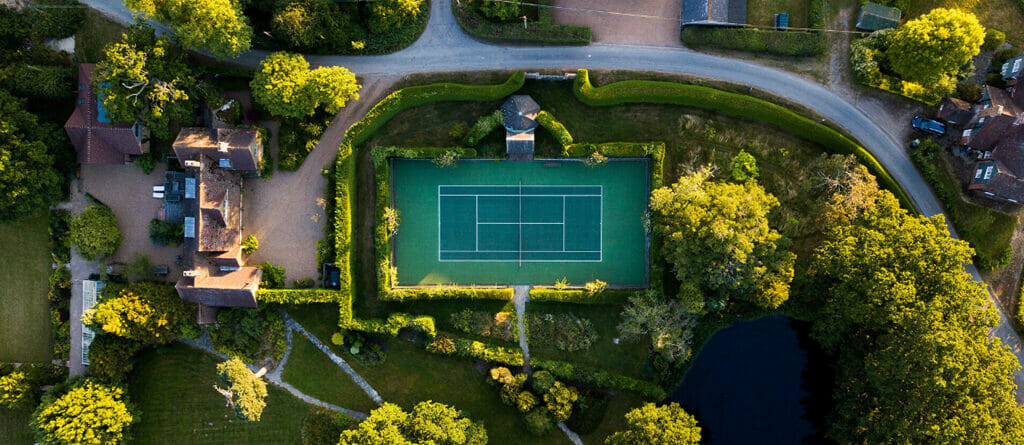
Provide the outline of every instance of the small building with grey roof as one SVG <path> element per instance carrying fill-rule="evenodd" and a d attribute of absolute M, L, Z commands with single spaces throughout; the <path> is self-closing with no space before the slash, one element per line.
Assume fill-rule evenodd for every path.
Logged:
<path fill-rule="evenodd" d="M 680 17 L 681 27 L 692 25 L 733 26 L 745 25 L 747 21 L 747 0 L 682 0 Z"/>
<path fill-rule="evenodd" d="M 868 2 L 861 7 L 860 14 L 856 26 L 857 29 L 868 31 L 875 31 L 885 29 L 895 28 L 899 25 L 901 17 L 901 11 L 897 8 L 888 7 L 876 3 Z"/>

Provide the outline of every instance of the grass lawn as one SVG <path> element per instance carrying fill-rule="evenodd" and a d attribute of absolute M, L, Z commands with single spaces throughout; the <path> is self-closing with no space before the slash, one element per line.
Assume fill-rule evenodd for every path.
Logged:
<path fill-rule="evenodd" d="M 51 360 L 51 330 L 47 296 L 49 275 L 52 263 L 48 248 L 48 218 L 44 212 L 9 223 L 0 224 L 0 243 L 6 253 L 0 257 L 0 335 L 0 362 L 45 362 Z"/>
<path fill-rule="evenodd" d="M 628 411 L 641 406 L 647 402 L 638 394 L 626 392 L 618 392 L 608 403 L 607 409 L 600 425 L 596 430 L 586 434 L 580 434 L 582 441 L 586 444 L 603 444 L 606 437 L 615 432 L 624 430 L 626 428 L 625 415 Z"/>
<path fill-rule="evenodd" d="M 220 359 L 182 344 L 174 344 L 163 349 L 145 352 L 140 358 L 129 378 L 130 399 L 142 413 L 140 422 L 133 426 L 134 443 L 143 444 L 226 443 L 245 443 L 260 444 L 300 442 L 302 419 L 312 407 L 277 387 L 268 384 L 267 406 L 259 423 L 249 423 L 237 418 L 231 408 L 225 407 L 225 398 L 212 388 L 218 383 L 215 367 Z"/>
<path fill-rule="evenodd" d="M 616 305 L 584 305 L 561 303 L 540 303 L 530 302 L 527 306 L 527 317 L 548 313 L 554 314 L 571 313 L 591 321 L 598 332 L 598 338 L 588 349 L 572 352 L 563 351 L 551 346 L 544 347 L 533 337 L 529 339 L 531 356 L 565 361 L 609 370 L 632 378 L 645 379 L 643 368 L 649 347 L 646 339 L 638 341 L 622 341 L 617 345 L 613 343 L 613 338 L 620 337 L 616 327 L 620 322 L 621 307 Z"/>
<path fill-rule="evenodd" d="M 1024 12 L 1016 0 L 911 0 L 909 9 L 904 16 L 904 20 L 914 18 L 936 8 L 957 8 L 971 11 L 977 16 L 983 26 L 992 28 L 1005 32 L 1008 41 L 1019 47 L 1024 44 Z"/>
<path fill-rule="evenodd" d="M 34 443 L 35 439 L 29 424 L 31 418 L 32 410 L 28 409 L 11 410 L 4 408 L 0 408 L 0 443 L 7 444 L 27 444 Z"/>
<path fill-rule="evenodd" d="M 747 2 L 747 23 L 754 25 L 767 26 L 774 26 L 774 15 L 777 13 L 789 13 L 789 27 L 807 27 L 808 23 L 808 6 L 809 0 L 752 0 Z"/>
<path fill-rule="evenodd" d="M 377 407 L 376 403 L 341 369 L 309 341 L 305 337 L 293 333 L 292 351 L 282 376 L 283 380 L 291 384 L 303 392 L 321 400 L 343 407 L 367 413 Z M 324 384 L 325 380 L 331 384 Z"/>
<path fill-rule="evenodd" d="M 94 9 L 87 9 L 85 19 L 75 36 L 75 52 L 72 60 L 79 63 L 95 63 L 102 59 L 106 44 L 119 39 L 126 28 L 119 24 L 106 18 L 98 11 Z"/>

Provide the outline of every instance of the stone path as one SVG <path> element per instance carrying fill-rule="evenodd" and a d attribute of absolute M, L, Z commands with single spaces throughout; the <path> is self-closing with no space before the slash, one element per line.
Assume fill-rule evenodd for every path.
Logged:
<path fill-rule="evenodd" d="M 532 374 L 532 369 L 530 363 L 529 349 L 526 336 L 525 323 L 525 306 L 529 299 L 529 293 L 531 286 L 525 285 L 519 285 L 517 286 L 512 286 L 514 294 L 513 299 L 517 316 L 517 323 L 519 335 L 519 344 L 523 353 L 524 363 L 523 370 L 528 376 Z"/>
<path fill-rule="evenodd" d="M 571 442 L 575 445 L 584 445 L 578 434 L 572 431 L 562 422 L 557 422 L 557 426 L 563 431 Z"/>

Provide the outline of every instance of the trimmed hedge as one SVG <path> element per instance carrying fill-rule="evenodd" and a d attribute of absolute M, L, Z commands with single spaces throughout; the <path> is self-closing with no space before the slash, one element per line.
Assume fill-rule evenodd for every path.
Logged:
<path fill-rule="evenodd" d="M 524 28 L 521 22 L 497 23 L 490 21 L 479 13 L 469 1 L 451 0 L 453 14 L 463 31 L 471 36 L 481 39 L 494 41 L 539 43 L 553 45 L 586 45 L 590 43 L 591 37 L 591 28 L 584 26 L 560 25 L 551 25 L 551 12 L 549 7 L 538 7 L 538 14 L 539 20 L 535 22 L 529 22 L 528 27 Z M 535 0 L 539 4 L 550 5 L 552 0 Z"/>
<path fill-rule="evenodd" d="M 257 300 L 262 303 L 306 304 L 307 303 L 326 303 L 347 301 L 350 298 L 348 292 L 338 290 L 324 289 L 260 289 L 257 294 Z"/>
<path fill-rule="evenodd" d="M 590 293 L 581 289 L 532 288 L 529 293 L 531 302 L 551 302 L 581 304 L 625 304 L 630 296 L 634 295 L 639 290 L 609 289 L 596 293 Z"/>
<path fill-rule="evenodd" d="M 490 345 L 477 341 L 461 338 L 455 338 L 456 355 L 474 359 L 506 364 L 512 366 L 523 366 L 524 362 L 522 350 Z"/>
<path fill-rule="evenodd" d="M 493 131 L 502 125 L 503 121 L 503 114 L 501 110 L 496 110 L 490 114 L 485 115 L 479 118 L 470 129 L 466 137 L 466 145 L 477 145 L 480 140 L 484 138 Z"/>
<path fill-rule="evenodd" d="M 536 119 L 539 124 L 550 132 L 553 137 L 564 147 L 565 147 L 573 143 L 573 137 L 563 124 L 546 111 L 541 110 Z"/>
<path fill-rule="evenodd" d="M 579 365 L 558 361 L 536 358 L 531 358 L 531 365 L 538 368 L 545 370 L 562 379 L 580 382 L 607 389 L 616 389 L 636 392 L 654 400 L 663 400 L 667 395 L 664 389 L 653 383 Z"/>
<path fill-rule="evenodd" d="M 826 39 L 823 33 L 819 31 L 785 31 L 767 30 L 755 28 L 737 28 L 702 26 L 687 26 L 681 30 L 680 39 L 687 47 L 696 48 L 708 47 L 798 57 L 810 57 L 820 55 L 826 51 Z"/>
<path fill-rule="evenodd" d="M 370 319 L 360 320 L 352 318 L 347 326 L 341 326 L 343 328 L 392 336 L 393 337 L 398 335 L 400 330 L 404 328 L 408 328 L 416 330 L 428 336 L 432 339 L 437 336 L 434 318 L 429 316 L 419 316 L 403 313 L 391 313 L 386 320 L 374 319 Z"/>
<path fill-rule="evenodd" d="M 617 82 L 596 88 L 591 84 L 587 69 L 580 69 L 574 84 L 575 95 L 583 103 L 593 106 L 607 106 L 628 103 L 655 103 L 679 105 L 716 111 L 726 115 L 759 121 L 774 125 L 820 146 L 831 153 L 854 154 L 879 180 L 884 186 L 895 194 L 906 208 L 915 209 L 907 194 L 869 151 L 836 131 L 778 105 L 757 98 L 696 85 L 687 85 L 669 82 L 633 80 Z"/>
<path fill-rule="evenodd" d="M 498 300 L 511 301 L 513 296 L 513 288 L 485 288 L 438 286 L 440 287 L 422 288 L 393 288 L 380 293 L 379 299 L 386 301 L 436 300 Z"/>

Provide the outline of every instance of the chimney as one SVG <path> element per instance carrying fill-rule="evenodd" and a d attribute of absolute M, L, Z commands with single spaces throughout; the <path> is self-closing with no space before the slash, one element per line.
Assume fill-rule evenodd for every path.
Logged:
<path fill-rule="evenodd" d="M 199 271 L 194 269 L 190 270 L 187 270 L 183 271 L 183 276 L 186 277 L 196 277 L 199 275 Z"/>
<path fill-rule="evenodd" d="M 220 152 L 224 152 L 224 153 L 228 152 L 229 144 L 225 141 L 221 141 L 218 148 Z"/>
<path fill-rule="evenodd" d="M 199 161 L 195 160 L 187 160 L 184 162 L 184 166 L 187 167 L 195 168 L 199 168 L 201 167 L 201 163 Z"/>

